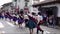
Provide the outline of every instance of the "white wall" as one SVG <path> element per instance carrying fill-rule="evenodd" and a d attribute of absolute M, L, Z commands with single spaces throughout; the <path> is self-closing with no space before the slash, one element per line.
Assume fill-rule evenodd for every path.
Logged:
<path fill-rule="evenodd" d="M 18 9 L 18 5 L 20 9 L 23 9 L 25 5 L 25 0 L 17 0 L 16 2 L 12 1 L 14 6 L 15 6 L 15 3 Z M 17 3 L 17 4 L 16 4 Z"/>
<path fill-rule="evenodd" d="M 33 6 L 32 8 L 33 0 L 29 0 L 28 5 L 30 13 L 33 11 Z"/>
<path fill-rule="evenodd" d="M 41 6 L 44 7 L 50 7 L 54 6 L 58 7 L 57 16 L 58 17 L 60 17 L 60 4 L 53 4 L 55 5 L 51 5 Z"/>
<path fill-rule="evenodd" d="M 56 7 L 58 7 L 58 12 L 57 16 L 60 17 L 60 4 Z"/>
<path fill-rule="evenodd" d="M 25 4 L 25 0 L 20 0 L 20 2 L 18 4 L 20 8 L 20 9 L 24 9 Z"/>

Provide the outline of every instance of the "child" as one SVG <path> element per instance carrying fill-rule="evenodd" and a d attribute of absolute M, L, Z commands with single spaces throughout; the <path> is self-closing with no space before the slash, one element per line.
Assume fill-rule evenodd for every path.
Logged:
<path fill-rule="evenodd" d="M 19 15 L 18 22 L 19 28 L 23 28 L 21 27 L 24 20 L 23 21 L 23 17 L 20 13 Z"/>
<path fill-rule="evenodd" d="M 24 15 L 25 25 L 26 23 L 25 27 L 27 27 L 28 26 L 26 22 L 29 20 L 28 15 Z"/>
<path fill-rule="evenodd" d="M 4 17 L 5 15 L 5 21 L 8 17 L 8 16 L 5 12 Z"/>
<path fill-rule="evenodd" d="M 13 17 L 14 25 L 16 25 L 17 18 L 14 14 Z"/>
<path fill-rule="evenodd" d="M 1 17 L 3 20 L 4 17 L 3 12 Z"/>
<path fill-rule="evenodd" d="M 13 18 L 12 15 L 9 15 L 9 17 L 10 23 L 12 18 Z"/>
<path fill-rule="evenodd" d="M 0 20 L 2 16 L 2 15 L 0 12 Z"/>

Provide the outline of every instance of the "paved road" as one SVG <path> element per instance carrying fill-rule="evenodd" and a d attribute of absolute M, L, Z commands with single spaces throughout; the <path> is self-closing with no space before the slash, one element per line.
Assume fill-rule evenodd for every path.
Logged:
<path fill-rule="evenodd" d="M 14 25 L 13 22 L 9 22 L 9 20 L 5 21 L 7 20 L 0 20 L 0 34 L 29 34 L 29 32 L 28 28 L 23 27 L 22 29 L 18 28 L 18 25 Z M 59 29 L 55 29 L 44 26 L 42 26 L 40 27 L 44 30 L 44 34 L 60 34 L 60 30 Z M 34 34 L 36 34 L 36 27 L 34 30 Z M 40 31 L 40 33 L 41 33 L 41 32 Z"/>

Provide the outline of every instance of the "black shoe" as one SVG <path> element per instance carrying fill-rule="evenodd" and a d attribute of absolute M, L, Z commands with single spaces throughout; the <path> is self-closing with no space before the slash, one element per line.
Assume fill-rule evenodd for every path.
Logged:
<path fill-rule="evenodd" d="M 37 33 L 38 34 L 38 30 Z"/>
<path fill-rule="evenodd" d="M 44 33 L 43 29 L 42 31 L 42 34 Z"/>

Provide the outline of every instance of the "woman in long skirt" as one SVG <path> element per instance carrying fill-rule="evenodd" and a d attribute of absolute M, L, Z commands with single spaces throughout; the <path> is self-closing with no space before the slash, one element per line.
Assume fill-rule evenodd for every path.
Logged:
<path fill-rule="evenodd" d="M 33 21 L 29 20 L 28 19 L 28 23 L 27 27 L 29 28 L 30 34 L 33 34 L 33 30 L 36 26 L 36 25 Z"/>
<path fill-rule="evenodd" d="M 30 34 L 33 34 L 33 30 L 36 26 L 35 22 L 30 19 L 30 16 L 32 19 L 32 16 L 30 14 L 29 17 L 30 15 L 29 20 L 25 21 L 27 22 L 27 27 L 29 28 Z"/>

